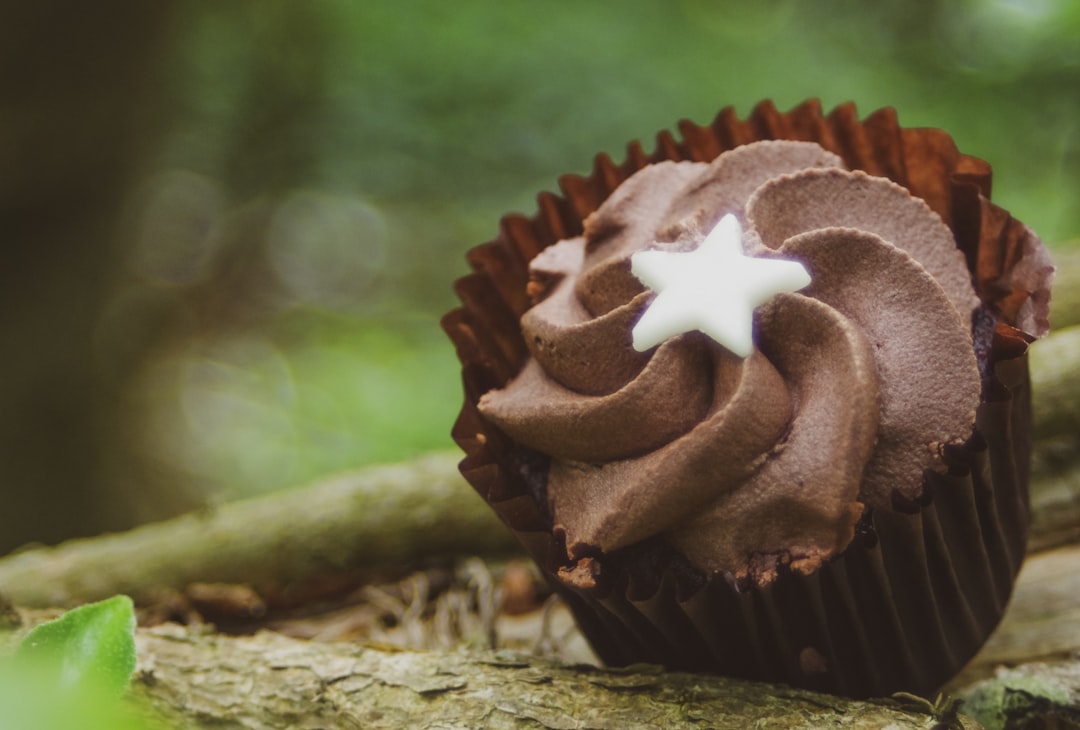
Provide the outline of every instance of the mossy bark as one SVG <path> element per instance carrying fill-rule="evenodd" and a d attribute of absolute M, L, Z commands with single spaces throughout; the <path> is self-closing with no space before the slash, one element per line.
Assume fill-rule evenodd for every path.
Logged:
<path fill-rule="evenodd" d="M 1074 660 L 1052 663 L 1034 663 L 999 672 L 995 677 L 964 691 L 964 710 L 980 721 L 987 730 L 999 730 L 1027 728 L 1080 728 L 1080 661 Z"/>
<path fill-rule="evenodd" d="M 658 667 L 639 666 L 619 671 L 560 665 L 527 656 L 503 653 L 395 652 L 346 644 L 303 642 L 270 633 L 241 638 L 202 634 L 174 625 L 138 633 L 140 662 L 134 693 L 149 702 L 161 716 L 195 727 L 266 729 L 288 727 L 298 730 L 321 728 L 608 728 L 614 729 L 700 727 L 737 730 L 747 728 L 935 728 L 941 720 L 924 707 L 891 701 L 865 702 L 720 677 L 662 672 Z M 958 717 L 953 727 L 977 728 L 972 721 Z"/>

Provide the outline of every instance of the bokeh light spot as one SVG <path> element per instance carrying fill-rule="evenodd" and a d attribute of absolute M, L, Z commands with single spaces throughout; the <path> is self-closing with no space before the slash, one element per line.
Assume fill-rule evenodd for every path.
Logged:
<path fill-rule="evenodd" d="M 276 274 L 298 302 L 313 306 L 344 310 L 352 309 L 361 299 L 370 296 L 371 286 L 384 267 L 386 226 L 382 216 L 375 208 L 358 198 L 307 191 L 299 191 L 289 195 L 273 214 L 267 234 L 266 247 L 268 258 Z"/>

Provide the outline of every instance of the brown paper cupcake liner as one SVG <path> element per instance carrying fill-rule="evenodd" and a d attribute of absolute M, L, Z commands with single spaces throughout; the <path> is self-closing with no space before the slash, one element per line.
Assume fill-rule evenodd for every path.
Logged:
<path fill-rule="evenodd" d="M 783 114 L 765 101 L 744 121 L 725 109 L 709 127 L 680 122 L 681 141 L 662 131 L 652 154 L 631 142 L 626 161 L 618 165 L 600 154 L 589 177 L 565 176 L 560 181 L 563 196 L 541 193 L 536 217 L 506 216 L 496 239 L 468 252 L 474 272 L 454 285 L 463 305 L 442 320 L 463 365 L 465 403 L 452 434 L 466 454 L 461 472 L 518 537 L 571 608 L 583 632 L 605 664 L 618 665 L 646 661 L 680 669 L 716 672 L 860 696 L 900 691 L 931 692 L 954 675 L 977 650 L 1000 619 L 1023 555 L 1026 538 L 1030 417 L 1025 336 L 1014 324 L 1039 335 L 1046 328 L 1031 300 L 1045 296 L 1045 262 L 1032 254 L 1038 241 L 1027 228 L 989 201 L 990 170 L 986 162 L 958 153 L 950 137 L 938 129 L 901 129 L 891 108 L 858 121 L 853 105 L 842 105 L 826 116 L 814 100 Z M 976 338 L 985 392 L 972 439 L 947 453 L 948 474 L 929 474 L 925 503 L 875 511 L 862 521 L 863 532 L 845 552 L 810 576 L 786 572 L 766 588 L 739 588 L 720 575 L 707 580 L 690 569 L 657 539 L 581 565 L 572 585 L 558 578 L 566 563 L 565 549 L 554 535 L 546 498 L 547 458 L 512 441 L 480 416 L 476 404 L 482 394 L 511 380 L 528 357 L 517 320 L 527 308 L 528 262 L 548 244 L 581 234 L 583 220 L 637 169 L 662 160 L 708 161 L 739 144 L 775 138 L 813 141 L 840 155 L 848 167 L 891 178 L 925 200 L 952 229 L 973 273 L 989 322 L 998 322 L 993 337 Z"/>

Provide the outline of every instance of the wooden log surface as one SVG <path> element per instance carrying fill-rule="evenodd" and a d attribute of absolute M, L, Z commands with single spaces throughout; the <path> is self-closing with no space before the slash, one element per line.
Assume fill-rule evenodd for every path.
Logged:
<path fill-rule="evenodd" d="M 1033 728 L 1062 729 L 1080 727 L 1080 661 L 1073 660 L 1048 663 L 1034 663 L 999 671 L 996 676 L 965 690 L 964 713 L 977 719 L 987 730 Z"/>
<path fill-rule="evenodd" d="M 302 730 L 321 728 L 585 728 L 612 729 L 705 727 L 720 730 L 799 728 L 929 729 L 942 726 L 925 705 L 886 700 L 866 702 L 720 677 L 664 672 L 658 667 L 641 665 L 620 671 L 568 665 L 508 652 L 400 652 L 340 643 L 310 643 L 267 632 L 251 637 L 224 637 L 174 625 L 139 632 L 139 670 L 135 693 L 150 702 L 163 718 L 199 726 L 256 730 L 287 727 Z M 978 727 L 967 718 L 958 718 L 954 727 Z"/>

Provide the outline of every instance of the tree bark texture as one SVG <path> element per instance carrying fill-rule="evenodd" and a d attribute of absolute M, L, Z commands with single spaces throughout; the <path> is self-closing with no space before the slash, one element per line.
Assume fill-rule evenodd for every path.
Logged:
<path fill-rule="evenodd" d="M 1003 669 L 993 678 L 968 689 L 965 693 L 965 712 L 979 721 L 988 730 L 1011 728 L 1080 728 L 1080 661 L 1074 660 L 1051 663 L 1033 663 L 1011 669 Z"/>
<path fill-rule="evenodd" d="M 915 702 L 859 702 L 782 687 L 711 676 L 661 672 L 657 667 L 641 665 L 618 670 L 559 663 L 518 652 L 404 651 L 338 642 L 305 642 L 266 631 L 251 637 L 231 637 L 194 628 L 167 625 L 138 631 L 139 665 L 134 691 L 177 727 L 276 728 L 280 727 L 595 728 L 705 727 L 714 728 L 932 728 L 977 727 L 966 717 L 950 719 L 948 701 L 933 709 Z M 1024 565 L 1006 618 L 983 650 L 947 689 L 952 696 L 965 699 L 964 711 L 990 727 L 1077 727 L 1069 724 L 1031 724 L 1040 718 L 1047 722 L 1080 717 L 1080 604 L 1080 544 L 1035 556 Z"/>
<path fill-rule="evenodd" d="M 662 672 L 658 667 L 641 665 L 620 671 L 556 664 L 540 659 L 510 653 L 396 652 L 345 644 L 303 642 L 268 632 L 245 638 L 205 635 L 174 625 L 139 632 L 139 663 L 135 694 L 148 700 L 163 717 L 195 727 L 259 729 L 372 728 L 583 728 L 612 729 L 700 727 L 737 730 L 747 728 L 934 728 L 939 720 L 917 705 L 906 708 L 895 701 L 863 702 L 720 677 Z M 966 718 L 959 727 L 977 727 Z"/>

